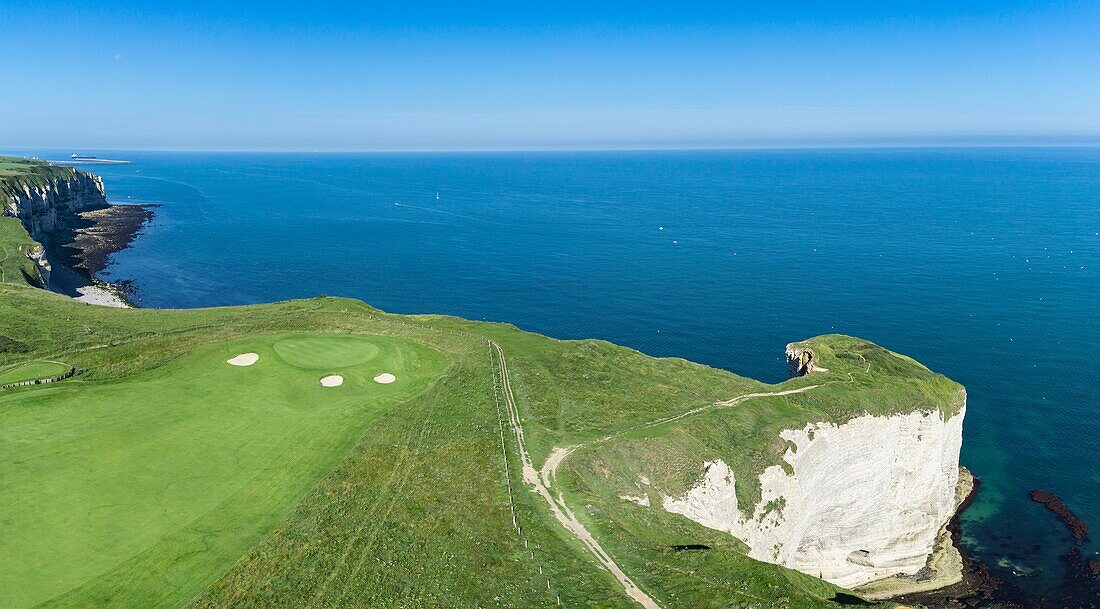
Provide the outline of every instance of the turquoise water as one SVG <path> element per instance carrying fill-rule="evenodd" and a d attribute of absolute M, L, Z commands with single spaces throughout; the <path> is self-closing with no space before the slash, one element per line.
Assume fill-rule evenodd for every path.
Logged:
<path fill-rule="evenodd" d="M 769 381 L 784 379 L 783 347 L 787 342 L 831 331 L 858 335 L 911 356 L 966 385 L 969 393 L 963 460 L 985 483 L 977 502 L 964 516 L 965 546 L 997 572 L 1061 606 L 1062 555 L 1073 543 L 1060 522 L 1026 496 L 1033 487 L 1053 490 L 1095 528 L 1100 528 L 1100 401 L 1097 396 L 1100 301 L 1100 149 L 953 149 L 933 150 L 459 154 L 429 155 L 110 153 L 134 159 L 133 165 L 97 167 L 112 201 L 160 203 L 155 223 L 109 268 L 114 277 L 134 279 L 146 307 L 187 307 L 258 302 L 323 293 L 353 296 L 395 313 L 434 312 L 501 321 L 560 338 L 600 337 L 658 356 L 680 356 Z M 1089 542 L 1085 553 L 1094 557 L 1100 544 Z"/>

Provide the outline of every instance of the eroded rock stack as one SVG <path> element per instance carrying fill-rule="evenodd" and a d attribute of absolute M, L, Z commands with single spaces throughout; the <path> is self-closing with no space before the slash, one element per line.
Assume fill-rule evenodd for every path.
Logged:
<path fill-rule="evenodd" d="M 818 370 L 823 370 L 815 366 L 815 356 L 812 350 L 808 348 L 796 346 L 793 344 L 786 346 L 786 359 L 791 377 L 796 377 L 807 376 Z"/>

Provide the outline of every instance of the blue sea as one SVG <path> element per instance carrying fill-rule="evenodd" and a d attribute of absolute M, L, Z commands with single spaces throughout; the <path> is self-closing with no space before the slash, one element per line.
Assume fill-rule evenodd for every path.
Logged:
<path fill-rule="evenodd" d="M 380 154 L 99 153 L 133 159 L 132 165 L 88 167 L 103 176 L 113 203 L 157 203 L 156 218 L 131 248 L 114 256 L 109 278 L 134 280 L 140 304 L 151 307 L 197 307 L 261 302 L 322 294 L 353 296 L 390 312 L 447 314 L 497 321 L 560 338 L 597 337 L 657 356 L 679 356 L 768 381 L 785 379 L 784 345 L 829 331 L 857 335 L 911 356 L 965 385 L 969 393 L 962 462 L 982 480 L 981 492 L 963 520 L 964 547 L 999 575 L 1048 598 L 1049 606 L 1062 606 L 1062 555 L 1074 544 L 1060 520 L 1027 497 L 1030 489 L 1051 489 L 1097 531 L 1100 524 L 1100 149 L 1016 148 L 659 152 Z M 1085 543 L 1085 557 L 1097 558 L 1100 542 Z"/>

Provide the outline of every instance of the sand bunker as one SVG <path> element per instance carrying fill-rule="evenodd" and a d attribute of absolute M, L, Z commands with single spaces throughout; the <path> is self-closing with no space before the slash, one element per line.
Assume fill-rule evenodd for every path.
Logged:
<path fill-rule="evenodd" d="M 388 373 L 383 373 L 374 377 L 374 381 L 378 383 L 384 384 L 388 384 L 392 383 L 396 381 L 396 377 L 392 374 Z"/>
<path fill-rule="evenodd" d="M 342 385 L 344 380 L 342 376 L 338 375 L 330 375 L 320 379 L 321 385 L 325 387 L 336 387 Z"/>
<path fill-rule="evenodd" d="M 256 363 L 259 359 L 259 355 L 255 353 L 242 353 L 226 361 L 230 364 L 236 366 L 250 366 Z"/>

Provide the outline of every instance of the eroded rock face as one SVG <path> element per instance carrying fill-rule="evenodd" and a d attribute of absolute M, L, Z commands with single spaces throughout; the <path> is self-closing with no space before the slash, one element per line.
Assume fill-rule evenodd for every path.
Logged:
<path fill-rule="evenodd" d="M 801 347 L 791 344 L 786 347 L 786 357 L 791 377 L 797 377 L 806 376 L 818 371 L 828 371 L 816 365 L 815 360 L 815 354 L 809 348 Z"/>
<path fill-rule="evenodd" d="M 663 509 L 680 514 L 710 528 L 725 531 L 747 543 L 752 558 L 783 565 L 848 588 L 899 574 L 912 574 L 924 567 L 941 527 L 953 516 L 965 408 L 946 422 L 940 412 L 887 416 L 864 415 L 841 425 L 817 423 L 779 433 L 781 437 L 795 445 L 783 455 L 792 475 L 779 465 L 768 467 L 760 477 L 761 499 L 746 517 L 739 508 L 735 492 L 735 477 L 727 464 L 719 460 L 705 463 L 706 473 L 696 486 L 680 497 L 664 497 Z"/>
<path fill-rule="evenodd" d="M 108 207 L 102 180 L 99 176 L 72 170 L 62 179 L 51 180 L 44 186 L 27 183 L 19 185 L 2 201 L 5 215 L 19 218 L 33 239 L 40 242 L 48 240 L 50 233 L 63 226 L 80 212 Z"/>
<path fill-rule="evenodd" d="M 0 202 L 3 206 L 2 215 L 19 218 L 32 239 L 42 244 L 51 244 L 55 232 L 76 220 L 79 213 L 108 207 L 102 180 L 99 176 L 69 168 L 63 178 L 49 180 L 43 185 L 28 181 L 24 182 L 14 181 L 6 191 L 0 193 Z M 52 269 L 45 247 L 38 247 L 27 256 L 36 263 L 39 275 L 35 280 L 42 287 L 49 285 Z"/>
<path fill-rule="evenodd" d="M 45 250 L 40 244 L 31 251 L 27 253 L 27 257 L 35 263 L 39 274 L 37 281 L 38 287 L 45 288 L 49 285 L 52 269 L 50 262 L 47 257 Z"/>

